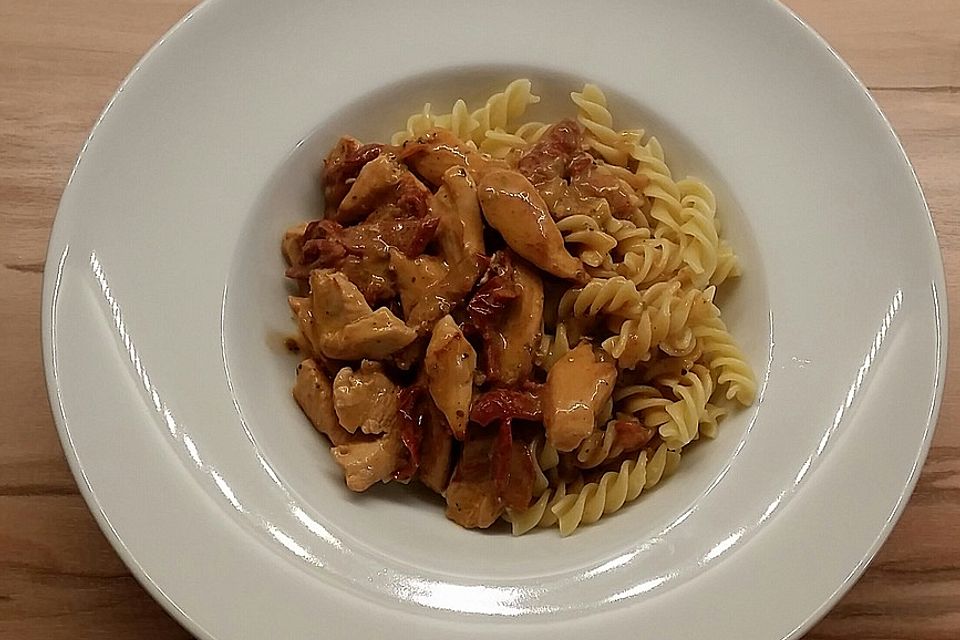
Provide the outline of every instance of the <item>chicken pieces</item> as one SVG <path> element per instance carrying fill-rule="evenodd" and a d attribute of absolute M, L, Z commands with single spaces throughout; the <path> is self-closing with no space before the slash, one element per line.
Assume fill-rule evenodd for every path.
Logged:
<path fill-rule="evenodd" d="M 341 273 L 330 270 L 315 270 L 310 277 L 312 319 L 311 328 L 317 349 L 329 358 L 338 360 L 381 359 L 409 345 L 416 337 L 416 332 L 385 307 L 372 310 L 356 286 Z"/>
<path fill-rule="evenodd" d="M 567 251 L 563 238 L 543 199 L 527 178 L 514 170 L 494 170 L 484 174 L 478 183 L 478 190 L 483 214 L 488 224 L 499 232 L 511 249 L 541 269 L 560 278 L 583 282 L 587 276 L 582 262 Z"/>
<path fill-rule="evenodd" d="M 328 437 L 334 445 L 346 443 L 350 438 L 350 434 L 340 426 L 334 407 L 332 386 L 329 379 L 313 359 L 308 359 L 298 364 L 296 382 L 293 389 L 293 396 L 314 427 L 321 433 Z"/>
<path fill-rule="evenodd" d="M 356 372 L 348 366 L 341 369 L 334 379 L 332 392 L 335 411 L 340 424 L 343 428 L 351 433 L 359 431 L 366 434 L 378 434 L 390 430 L 397 414 L 397 387 L 384 373 L 383 367 L 378 362 L 365 360 Z"/>
<path fill-rule="evenodd" d="M 405 144 L 399 157 L 412 168 L 414 172 L 430 183 L 438 187 L 442 184 L 445 173 L 452 167 L 461 167 L 476 179 L 493 168 L 506 168 L 506 163 L 486 156 L 465 145 L 450 131 L 443 129 L 432 129 L 416 140 Z"/>
<path fill-rule="evenodd" d="M 343 469 L 346 483 L 349 489 L 356 492 L 365 491 L 378 482 L 386 482 L 391 480 L 397 468 L 402 445 L 398 432 L 392 432 L 372 440 L 353 440 L 345 444 L 333 447 L 331 451 L 337 464 Z"/>
<path fill-rule="evenodd" d="M 596 416 L 611 397 L 618 371 L 613 363 L 599 360 L 588 343 L 582 343 L 553 365 L 549 372 L 543 394 L 543 416 L 548 442 L 561 452 L 571 451 L 581 444 L 595 429 Z"/>
<path fill-rule="evenodd" d="M 505 385 L 515 385 L 529 378 L 532 372 L 535 354 L 540 342 L 543 317 L 544 293 L 543 285 L 540 275 L 523 260 L 515 260 L 515 279 L 519 293 L 516 299 L 508 304 L 498 323 L 498 331 L 500 338 L 491 342 L 486 352 L 489 368 L 498 382 Z"/>
<path fill-rule="evenodd" d="M 432 336 L 427 348 L 424 364 L 430 394 L 437 406 L 446 418 L 452 433 L 459 440 L 463 440 L 466 434 L 468 418 L 473 392 L 473 382 L 477 364 L 477 354 L 451 316 L 447 315 L 435 324 Z"/>

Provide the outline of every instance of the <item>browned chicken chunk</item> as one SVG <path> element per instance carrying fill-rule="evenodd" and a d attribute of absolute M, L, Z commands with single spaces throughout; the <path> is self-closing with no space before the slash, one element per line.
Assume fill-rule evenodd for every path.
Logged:
<path fill-rule="evenodd" d="M 342 360 L 381 359 L 410 344 L 416 337 L 416 332 L 408 327 L 388 309 L 383 307 L 373 311 L 359 291 L 343 274 L 329 270 L 315 270 L 310 277 L 311 290 L 312 326 L 319 351 L 329 358 Z"/>
<path fill-rule="evenodd" d="M 402 443 L 398 432 L 391 432 L 372 440 L 354 440 L 332 448 L 334 459 L 343 469 L 347 486 L 352 491 L 361 492 L 378 482 L 389 482 L 401 462 Z"/>
<path fill-rule="evenodd" d="M 479 255 L 472 255 L 451 266 L 444 277 L 426 289 L 420 302 L 416 304 L 407 316 L 408 324 L 422 334 L 428 332 L 437 320 L 449 313 L 468 295 L 478 278 L 485 258 Z"/>
<path fill-rule="evenodd" d="M 564 178 L 567 173 L 567 167 L 572 157 L 580 150 L 582 142 L 582 132 L 579 125 L 575 121 L 567 119 L 559 122 L 551 126 L 530 149 L 525 152 L 518 162 L 518 171 L 528 178 L 532 183 L 538 185 L 556 178 Z"/>
<path fill-rule="evenodd" d="M 428 289 L 443 279 L 448 272 L 448 268 L 440 259 L 433 256 L 423 255 L 410 259 L 398 250 L 390 250 L 390 267 L 394 274 L 404 316 L 410 319 L 412 311 L 424 298 Z"/>
<path fill-rule="evenodd" d="M 371 213 L 374 209 L 391 195 L 395 193 L 403 169 L 396 159 L 389 154 L 381 154 L 363 167 L 340 204 L 333 219 L 342 224 L 348 224 L 358 222 Z"/>
<path fill-rule="evenodd" d="M 309 223 L 305 222 L 293 226 L 287 229 L 284 234 L 281 247 L 283 254 L 289 266 L 301 264 L 303 241 L 304 236 Z"/>
<path fill-rule="evenodd" d="M 424 364 L 430 394 L 437 406 L 446 418 L 452 433 L 460 441 L 465 437 L 473 389 L 473 383 L 477 362 L 476 353 L 452 317 L 448 315 L 436 323 L 426 353 Z"/>
<path fill-rule="evenodd" d="M 464 444 L 460 459 L 445 493 L 447 503 L 446 516 L 458 524 L 468 528 L 486 528 L 493 524 L 504 510 L 492 462 L 495 446 L 495 436 L 485 436 L 471 439 Z"/>
<path fill-rule="evenodd" d="M 384 145 L 376 144 L 363 145 L 357 140 L 349 136 L 343 136 L 328 155 L 324 162 L 323 183 L 325 204 L 328 213 L 334 213 L 350 189 L 352 181 L 356 179 L 363 166 L 380 155 Z"/>
<path fill-rule="evenodd" d="M 450 478 L 453 447 L 453 439 L 445 417 L 429 396 L 426 400 L 428 406 L 424 414 L 423 431 L 420 453 L 421 457 L 419 471 L 419 476 L 422 483 L 437 493 L 442 493 L 446 488 Z"/>
<path fill-rule="evenodd" d="M 595 430 L 596 416 L 611 397 L 617 374 L 616 366 L 611 362 L 599 361 L 588 343 L 582 343 L 553 365 L 548 374 L 543 393 L 543 406 L 544 424 L 548 441 L 560 452 L 572 451 Z"/>
<path fill-rule="evenodd" d="M 444 174 L 452 167 L 462 167 L 476 179 L 484 173 L 494 168 L 505 168 L 507 163 L 492 159 L 462 144 L 453 133 L 445 129 L 432 129 L 416 140 L 405 143 L 400 154 L 401 160 L 410 166 L 417 174 L 436 187 L 442 185 Z"/>
<path fill-rule="evenodd" d="M 293 391 L 293 396 L 310 421 L 319 432 L 327 436 L 333 445 L 339 445 L 348 442 L 351 435 L 339 425 L 334 406 L 332 386 L 330 381 L 314 360 L 309 359 L 301 362 L 297 369 L 297 376 Z"/>
<path fill-rule="evenodd" d="M 441 254 L 448 263 L 454 264 L 468 256 L 483 253 L 484 247 L 481 212 L 474 181 L 464 167 L 452 167 L 445 172 L 442 185 L 431 200 L 430 210 L 440 221 L 437 234 Z"/>
<path fill-rule="evenodd" d="M 485 352 L 488 361 L 487 366 L 491 379 L 505 385 L 514 385 L 529 378 L 532 371 L 535 354 L 540 342 L 544 302 L 544 289 L 539 273 L 524 261 L 518 259 L 513 261 L 515 269 L 515 281 L 520 294 L 507 304 L 506 310 L 497 321 L 497 329 Z"/>
<path fill-rule="evenodd" d="M 359 429 L 364 434 L 378 434 L 390 430 L 397 416 L 397 387 L 384 373 L 383 368 L 378 362 L 364 360 L 356 371 L 348 367 L 342 368 L 333 380 L 333 401 L 335 410 L 341 426 L 352 434 Z"/>
<path fill-rule="evenodd" d="M 562 236 L 545 203 L 535 187 L 520 173 L 510 170 L 495 170 L 485 174 L 478 183 L 478 188 L 483 215 L 489 224 L 501 234 L 511 249 L 538 267 L 560 278 L 582 281 L 587 277 L 583 263 L 568 252 Z"/>

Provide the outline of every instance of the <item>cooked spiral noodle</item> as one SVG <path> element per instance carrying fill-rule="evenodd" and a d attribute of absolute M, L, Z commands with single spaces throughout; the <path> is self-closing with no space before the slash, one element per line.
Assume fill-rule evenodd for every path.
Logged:
<path fill-rule="evenodd" d="M 605 339 L 602 343 L 603 349 L 616 359 L 621 369 L 633 369 L 641 362 L 649 360 L 653 352 L 668 335 L 670 324 L 670 318 L 664 314 L 662 310 L 656 307 L 644 307 L 639 317 L 623 321 L 616 335 Z"/>
<path fill-rule="evenodd" d="M 717 265 L 709 281 L 711 285 L 718 286 L 727 280 L 734 277 L 739 277 L 741 274 L 739 259 L 731 247 L 725 240 L 720 239 L 717 254 Z"/>
<path fill-rule="evenodd" d="M 391 139 L 392 144 L 399 144 L 419 136 L 433 127 L 442 127 L 450 130 L 462 140 L 477 148 L 482 148 L 490 133 L 498 131 L 509 133 L 513 122 L 521 116 L 529 105 L 539 102 L 540 98 L 532 93 L 532 85 L 528 79 L 519 79 L 512 82 L 501 92 L 492 95 L 480 109 L 470 112 L 462 99 L 456 101 L 450 113 L 435 115 L 430 114 L 431 106 L 428 102 L 421 112 L 410 117 L 404 130 L 394 134 Z"/>
<path fill-rule="evenodd" d="M 617 439 L 615 424 L 610 423 L 603 429 L 594 430 L 575 450 L 578 465 L 582 468 L 594 468 L 610 458 L 615 456 L 622 452 L 614 452 Z"/>
<path fill-rule="evenodd" d="M 641 192 L 646 183 L 646 179 L 642 176 L 626 167 L 614 164 L 607 164 L 605 169 L 620 180 L 624 184 L 630 188 L 634 193 Z M 643 131 L 637 131 L 642 137 Z"/>
<path fill-rule="evenodd" d="M 474 143 L 481 145 L 490 131 L 498 130 L 510 132 L 511 124 L 524 114 L 529 105 L 540 102 L 540 97 L 532 93 L 532 83 L 527 79 L 519 79 L 510 83 L 503 91 L 492 95 L 483 107 L 473 112 L 470 116 L 479 123 L 476 133 L 472 138 Z"/>
<path fill-rule="evenodd" d="M 624 453 L 623 441 L 618 432 L 617 421 L 629 419 L 634 416 L 619 412 L 615 420 L 611 415 L 599 415 L 596 423 L 607 425 L 602 429 L 596 429 L 575 449 L 576 465 L 581 468 L 588 469 L 594 468 L 608 461 L 616 458 Z M 612 412 L 613 403 L 612 398 L 609 403 Z"/>
<path fill-rule="evenodd" d="M 693 335 L 699 341 L 704 354 L 703 359 L 714 376 L 717 385 L 727 385 L 725 397 L 729 399 L 735 399 L 744 406 L 748 406 L 752 403 L 756 393 L 757 385 L 753 372 L 743 353 L 734 341 L 725 324 L 718 314 L 700 320 L 692 326 Z"/>
<path fill-rule="evenodd" d="M 431 113 L 431 103 L 426 103 L 421 112 L 413 114 L 408 118 L 405 129 L 394 134 L 391 139 L 391 143 L 395 145 L 402 144 L 404 141 L 416 138 L 435 126 L 436 119 Z"/>
<path fill-rule="evenodd" d="M 677 357 L 668 355 L 662 352 L 664 357 L 656 358 L 648 363 L 642 372 L 641 380 L 646 383 L 653 384 L 668 388 L 675 383 L 702 358 L 703 353 L 701 341 L 695 339 L 694 346 L 689 353 Z"/>
<path fill-rule="evenodd" d="M 560 482 L 555 489 L 546 491 L 527 510 L 519 511 L 507 508 L 502 517 L 512 525 L 512 533 L 516 536 L 521 535 L 537 527 L 550 527 L 558 523 L 558 519 L 552 509 L 567 496 L 568 492 L 577 494 L 583 486 L 582 477 L 573 483 Z"/>
<path fill-rule="evenodd" d="M 476 118 L 472 116 L 465 103 L 462 99 L 458 99 L 455 103 L 450 114 L 441 115 L 435 117 L 435 126 L 448 129 L 461 140 L 468 141 L 474 141 L 475 133 L 481 129 L 481 124 Z M 487 130 L 483 130 L 484 135 Z"/>
<path fill-rule="evenodd" d="M 654 221 L 654 236 L 667 238 L 679 244 L 684 235 L 680 228 L 684 221 L 681 214 L 683 207 L 681 200 L 682 195 L 679 188 L 673 179 L 671 171 L 664 161 L 662 148 L 655 137 L 650 137 L 646 145 L 635 145 L 634 156 L 638 163 L 637 174 L 645 176 L 649 182 L 643 190 L 643 195 L 651 202 L 649 215 Z"/>
<path fill-rule="evenodd" d="M 596 151 L 609 163 L 626 167 L 629 162 L 631 149 L 640 142 L 642 135 L 640 131 L 616 131 L 612 128 L 613 118 L 607 107 L 606 97 L 596 85 L 586 84 L 581 92 L 571 92 L 571 98 L 578 108 L 578 120 L 585 129 L 585 141 L 588 146 Z"/>
<path fill-rule="evenodd" d="M 676 243 L 665 238 L 651 238 L 646 240 L 631 242 L 630 248 L 617 267 L 618 273 L 627 278 L 637 285 L 653 284 L 669 278 L 680 270 L 683 262 L 680 246 Z"/>
<path fill-rule="evenodd" d="M 683 289 L 679 280 L 655 283 L 641 294 L 641 304 L 635 307 L 624 306 L 607 312 L 627 318 L 615 329 L 616 335 L 603 341 L 602 347 L 614 357 L 622 368 L 633 369 L 638 363 L 648 361 L 658 347 L 670 356 L 687 356 L 697 348 L 696 338 L 690 326 L 691 320 L 703 316 L 712 305 L 705 298 L 703 292 L 697 289 Z"/>
<path fill-rule="evenodd" d="M 615 409 L 619 412 L 636 417 L 646 424 L 643 416 L 653 410 L 662 410 L 673 401 L 665 397 L 661 391 L 652 385 L 629 385 L 615 389 L 613 396 Z"/>
<path fill-rule="evenodd" d="M 634 284 L 621 276 L 609 278 L 596 278 L 588 282 L 583 288 L 567 290 L 561 298 L 558 313 L 560 318 L 594 316 L 602 313 L 621 315 L 625 317 L 637 316 L 641 311 L 641 296 Z"/>
<path fill-rule="evenodd" d="M 670 420 L 659 428 L 659 433 L 666 443 L 673 447 L 683 447 L 698 437 L 700 423 L 705 414 L 706 405 L 713 392 L 713 382 L 709 369 L 701 365 L 696 365 L 673 386 L 673 391 L 679 399 L 665 408 Z"/>
<path fill-rule="evenodd" d="M 709 281 L 717 267 L 718 260 L 719 238 L 716 222 L 716 203 L 714 195 L 706 185 L 696 179 L 687 179 L 676 183 L 682 194 L 681 202 L 682 206 L 681 217 L 685 220 L 680 230 L 689 241 L 684 243 L 682 251 L 684 262 L 689 265 L 694 275 L 694 283 L 705 284 Z"/>
<path fill-rule="evenodd" d="M 699 431 L 701 435 L 710 438 L 716 437 L 718 429 L 718 424 L 729 412 L 729 408 L 724 405 L 719 405 L 708 402 L 704 410 L 704 413 L 700 420 Z"/>
<path fill-rule="evenodd" d="M 649 228 L 639 227 L 630 220 L 622 220 L 611 216 L 604 218 L 602 226 L 604 231 L 616 240 L 615 253 L 619 256 L 624 257 L 632 252 L 640 252 L 652 238 Z"/>
<path fill-rule="evenodd" d="M 678 280 L 654 284 L 644 292 L 643 299 L 646 304 L 657 306 L 668 319 L 667 339 L 661 341 L 660 346 L 667 354 L 676 357 L 689 355 L 696 346 L 694 333 L 690 327 L 691 320 L 710 314 L 714 307 L 710 301 L 705 298 L 704 292 L 696 288 L 683 288 Z"/>
<path fill-rule="evenodd" d="M 536 143 L 549 128 L 552 125 L 539 122 L 529 122 L 521 125 L 515 130 L 515 135 L 524 140 L 527 145 Z"/>
<path fill-rule="evenodd" d="M 496 158 L 504 158 L 516 149 L 523 149 L 528 145 L 525 139 L 516 133 L 510 133 L 498 128 L 487 132 L 485 138 L 479 147 L 480 151 Z"/>
<path fill-rule="evenodd" d="M 600 267 L 611 250 L 617 246 L 617 240 L 602 230 L 600 225 L 592 216 L 580 214 L 566 217 L 556 222 L 558 228 L 564 236 L 564 242 L 569 245 L 577 245 L 578 249 L 576 253 L 586 265 L 593 267 Z"/>
<path fill-rule="evenodd" d="M 534 474 L 533 493 L 534 497 L 539 497 L 550 488 L 551 480 L 546 473 L 556 468 L 559 463 L 559 454 L 552 446 L 542 438 L 537 438 L 530 445 L 530 450 L 532 454 L 535 469 Z"/>
<path fill-rule="evenodd" d="M 557 324 L 554 335 L 547 334 L 545 331 L 541 338 L 540 346 L 536 355 L 536 361 L 543 370 L 549 371 L 555 363 L 565 356 L 575 345 L 571 345 L 568 335 L 568 331 L 567 324 L 561 322 Z"/>
<path fill-rule="evenodd" d="M 556 468 L 559 464 L 559 453 L 549 442 L 545 441 L 539 450 L 537 459 L 541 469 L 545 471 L 549 471 Z"/>
<path fill-rule="evenodd" d="M 582 524 L 589 524 L 597 521 L 603 516 L 617 511 L 626 503 L 635 500 L 645 490 L 651 489 L 674 470 L 679 462 L 680 454 L 667 448 L 665 444 L 659 447 L 648 462 L 646 451 L 641 451 L 637 458 L 624 461 L 618 471 L 611 471 L 603 474 L 598 482 L 589 483 L 577 492 L 570 491 L 560 499 L 554 501 L 549 510 L 557 517 L 561 536 L 571 535 Z"/>
<path fill-rule="evenodd" d="M 608 253 L 602 257 L 601 263 L 596 266 L 585 265 L 585 270 L 591 278 L 600 279 L 607 279 L 619 276 L 618 269 L 618 264 L 614 262 L 613 256 Z"/>

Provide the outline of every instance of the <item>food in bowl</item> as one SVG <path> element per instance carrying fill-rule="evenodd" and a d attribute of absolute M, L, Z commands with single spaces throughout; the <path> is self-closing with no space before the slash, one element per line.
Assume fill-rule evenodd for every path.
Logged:
<path fill-rule="evenodd" d="M 616 130 L 602 90 L 591 84 L 572 94 L 575 117 L 551 123 L 520 122 L 529 105 L 539 102 L 529 81 L 520 78 L 473 111 L 460 99 L 447 114 L 434 115 L 428 103 L 386 145 L 342 137 L 326 157 L 322 174 L 326 214 L 286 230 L 281 246 L 298 293 L 288 299 L 299 330 L 292 347 L 302 355 L 292 394 L 314 427 L 330 441 L 332 454 L 351 490 L 361 492 L 379 483 L 419 481 L 444 498 L 447 517 L 466 528 L 485 528 L 506 519 L 515 534 L 557 525 L 562 536 L 619 509 L 677 469 L 683 447 L 716 433 L 718 422 L 734 405 L 751 405 L 757 389 L 753 371 L 725 325 L 715 299 L 716 287 L 741 274 L 737 256 L 720 234 L 715 196 L 700 179 L 674 179 L 658 140 L 637 129 Z"/>

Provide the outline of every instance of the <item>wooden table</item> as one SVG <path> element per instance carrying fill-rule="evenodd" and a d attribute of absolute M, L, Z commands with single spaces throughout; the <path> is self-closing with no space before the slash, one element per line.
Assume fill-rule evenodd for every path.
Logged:
<path fill-rule="evenodd" d="M 193 5 L 189 0 L 0 0 L 0 545 L 0 638 L 45 640 L 99 638 L 173 639 L 190 637 L 138 585 L 105 540 L 85 506 L 63 457 L 46 397 L 40 353 L 40 286 L 47 240 L 60 195 L 83 140 L 108 98 L 134 63 L 161 34 Z M 960 0 L 791 0 L 787 3 L 827 38 L 869 86 L 900 135 L 923 183 L 937 226 L 950 289 L 951 335 L 960 317 L 960 75 Z M 938 430 L 915 493 L 901 521 L 863 578 L 808 638 L 955 640 L 960 638 L 960 392 L 959 358 L 952 357 Z M 960 351 L 960 336 L 951 336 L 952 356 Z"/>

